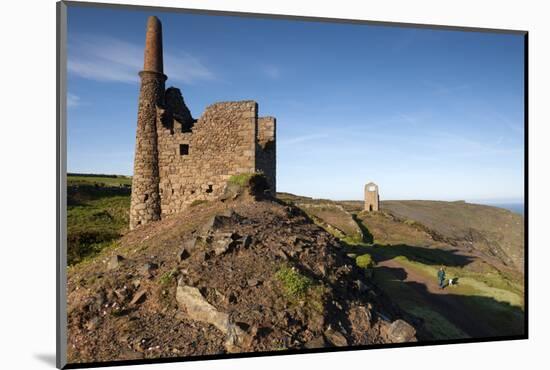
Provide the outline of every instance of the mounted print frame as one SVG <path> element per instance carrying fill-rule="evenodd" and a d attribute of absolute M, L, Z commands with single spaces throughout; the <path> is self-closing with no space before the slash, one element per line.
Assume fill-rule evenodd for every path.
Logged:
<path fill-rule="evenodd" d="M 72 368 L 375 349 L 524 339 L 528 337 L 527 277 L 528 259 L 528 156 L 527 67 L 528 35 L 526 31 L 263 14 L 62 1 L 57 4 L 58 49 L 57 70 L 57 202 L 57 367 Z"/>

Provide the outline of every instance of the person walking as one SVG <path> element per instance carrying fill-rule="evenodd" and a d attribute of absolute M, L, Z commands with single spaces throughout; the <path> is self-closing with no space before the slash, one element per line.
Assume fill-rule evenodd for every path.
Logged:
<path fill-rule="evenodd" d="M 437 276 L 439 284 L 440 289 L 442 289 L 444 288 L 445 276 L 445 272 L 443 267 L 439 267 L 441 268 L 438 270 Z"/>

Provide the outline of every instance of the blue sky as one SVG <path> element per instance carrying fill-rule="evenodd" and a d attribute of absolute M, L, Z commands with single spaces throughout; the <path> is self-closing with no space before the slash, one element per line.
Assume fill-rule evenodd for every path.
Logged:
<path fill-rule="evenodd" d="M 68 15 L 68 172 L 132 174 L 139 85 L 138 73 L 142 68 L 146 18 L 156 14 L 163 24 L 166 85 L 180 88 L 194 117 L 199 117 L 207 105 L 217 101 L 254 99 L 259 103 L 260 115 L 277 116 L 277 190 L 316 197 L 336 199 L 362 199 L 363 185 L 371 180 L 379 184 L 382 199 L 426 199 L 484 201 L 514 201 L 523 199 L 524 160 L 523 95 L 523 37 L 512 35 L 281 20 L 85 8 L 70 6 Z"/>

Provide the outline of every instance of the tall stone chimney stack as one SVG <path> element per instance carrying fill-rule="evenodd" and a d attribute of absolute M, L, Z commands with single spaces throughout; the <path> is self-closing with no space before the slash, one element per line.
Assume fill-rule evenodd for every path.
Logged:
<path fill-rule="evenodd" d="M 142 70 L 154 72 L 163 73 L 163 59 L 162 36 L 162 27 L 158 18 L 154 16 L 150 16 L 147 23 L 145 47 L 144 58 L 144 66 Z"/>
<path fill-rule="evenodd" d="M 158 114 L 157 110 L 164 105 L 165 82 L 167 78 L 163 72 L 162 31 L 161 23 L 157 17 L 152 16 L 148 18 L 146 36 L 144 59 L 144 68 L 139 74 L 141 82 L 138 111 L 136 141 L 130 212 L 130 229 L 160 219 L 161 211 L 161 201 L 159 191 L 159 173 L 157 137 Z"/>

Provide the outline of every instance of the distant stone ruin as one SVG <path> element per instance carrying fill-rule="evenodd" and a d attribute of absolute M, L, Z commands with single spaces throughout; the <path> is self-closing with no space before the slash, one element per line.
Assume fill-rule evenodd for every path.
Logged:
<path fill-rule="evenodd" d="M 379 211 L 379 198 L 378 185 L 372 182 L 365 185 L 365 205 L 364 210 L 368 212 L 374 212 Z"/>
<path fill-rule="evenodd" d="M 143 69 L 139 74 L 141 79 L 130 214 L 130 229 L 160 219 L 165 215 L 181 212 L 193 201 L 214 199 L 222 194 L 227 180 L 233 175 L 241 173 L 262 172 L 266 177 L 272 193 L 276 193 L 276 165 L 275 148 L 276 119 L 272 117 L 258 117 L 258 104 L 254 101 L 221 102 L 210 105 L 199 119 L 194 119 L 186 105 L 180 90 L 173 87 L 165 89 L 166 76 L 163 71 L 162 27 L 158 17 L 148 17 Z"/>

